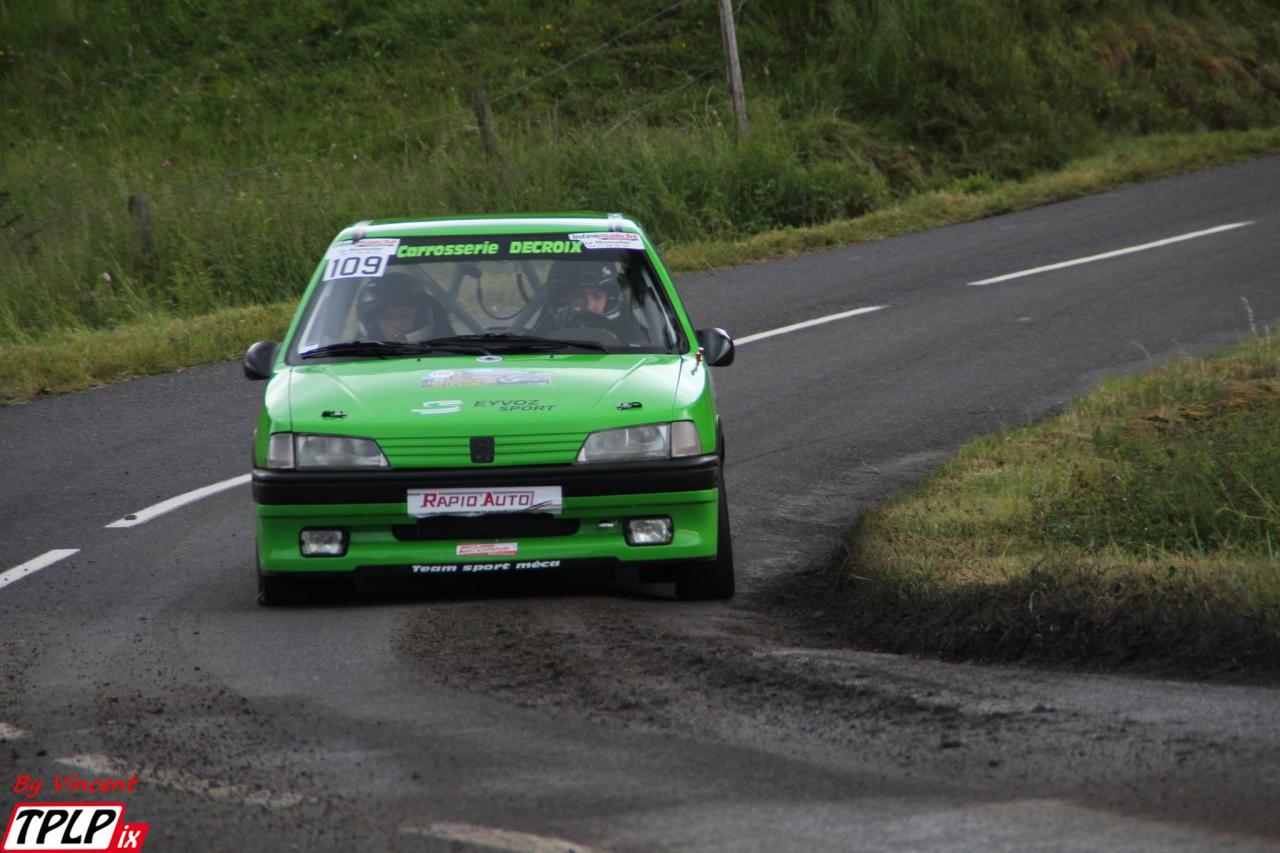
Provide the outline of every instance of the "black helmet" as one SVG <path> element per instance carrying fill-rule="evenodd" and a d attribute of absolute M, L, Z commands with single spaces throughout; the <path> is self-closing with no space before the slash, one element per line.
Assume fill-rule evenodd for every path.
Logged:
<path fill-rule="evenodd" d="M 546 284 L 548 303 L 553 310 L 568 306 L 575 291 L 582 289 L 598 289 L 606 293 L 608 301 L 605 314 L 613 314 L 618 310 L 620 291 L 617 268 L 611 261 L 601 263 L 582 260 L 557 260 L 548 271 Z"/>
<path fill-rule="evenodd" d="M 421 281 L 409 274 L 401 272 L 392 272 L 365 285 L 357 300 L 357 318 L 367 334 L 380 338 L 377 322 L 378 315 L 389 308 L 408 308 L 414 312 L 412 330 L 417 330 L 432 323 L 436 312 L 436 301 L 425 290 Z"/>

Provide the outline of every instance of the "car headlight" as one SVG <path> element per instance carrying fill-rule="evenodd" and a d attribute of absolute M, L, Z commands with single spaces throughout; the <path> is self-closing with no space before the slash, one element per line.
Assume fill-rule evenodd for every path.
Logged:
<path fill-rule="evenodd" d="M 695 424 L 691 421 L 627 427 L 594 432 L 588 436 L 578 454 L 577 461 L 581 463 L 598 463 L 655 460 L 697 455 L 701 453 L 701 445 Z"/>
<path fill-rule="evenodd" d="M 327 469 L 342 468 L 352 469 L 389 467 L 385 457 L 376 441 L 366 438 L 320 435 L 280 433 L 271 436 L 269 441 L 267 468 Z"/>

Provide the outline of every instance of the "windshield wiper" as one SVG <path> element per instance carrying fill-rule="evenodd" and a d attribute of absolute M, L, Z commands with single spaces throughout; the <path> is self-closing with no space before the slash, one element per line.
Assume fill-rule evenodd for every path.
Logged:
<path fill-rule="evenodd" d="M 413 343 L 390 341 L 375 341 L 355 340 L 329 344 L 313 348 L 300 354 L 302 359 L 336 356 L 365 356 L 381 358 L 406 355 L 417 355 L 429 353 L 433 348 L 427 343 Z"/>
<path fill-rule="evenodd" d="M 523 350 L 543 352 L 557 351 L 569 348 L 578 348 L 608 353 L 610 348 L 597 342 L 576 340 L 558 339 L 530 335 L 501 333 L 486 333 L 461 335 L 432 339 L 426 343 L 436 349 L 459 349 L 487 351 L 491 348 L 502 348 L 508 350 Z"/>

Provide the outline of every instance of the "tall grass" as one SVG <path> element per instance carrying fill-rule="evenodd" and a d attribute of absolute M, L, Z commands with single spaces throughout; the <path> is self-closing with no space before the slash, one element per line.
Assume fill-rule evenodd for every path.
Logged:
<path fill-rule="evenodd" d="M 1280 385 L 1277 375 L 1280 342 L 1268 336 L 1230 359 L 1186 365 L 1155 380 L 1129 383 L 1100 391 L 1078 406 L 1073 418 L 1090 429 L 1087 452 L 1066 455 L 1077 461 L 1065 468 L 1055 488 L 1038 496 L 1035 502 L 1036 527 L 1047 541 L 1093 548 L 1113 546 L 1136 552 L 1187 554 L 1243 554 L 1275 559 L 1280 547 Z"/>
<path fill-rule="evenodd" d="M 1038 658 L 1218 669 L 1243 666 L 1274 675 L 1280 668 L 1280 340 L 1268 334 L 1215 358 L 1184 360 L 1144 376 L 1110 382 L 1074 404 L 1069 412 L 1036 426 L 978 440 L 940 468 L 915 492 L 863 516 L 853 534 L 844 581 L 849 598 L 850 628 L 859 638 L 888 648 L 990 658 Z"/>
<path fill-rule="evenodd" d="M 788 78 L 797 94 L 794 104 L 827 103 L 870 124 L 887 137 L 911 142 L 925 162 L 953 173 L 984 172 L 1003 177 L 1019 177 L 1034 169 L 1051 168 L 1090 150 L 1104 134 L 1242 128 L 1258 122 L 1274 122 L 1280 85 L 1280 18 L 1273 4 L 1248 2 L 1221 4 L 1200 0 L 1116 3 L 1109 0 L 1032 0 L 994 3 L 977 0 L 846 2 L 801 1 L 768 5 L 754 13 L 762 25 L 750 33 L 775 50 L 786 44 L 803 46 L 803 52 L 790 52 L 798 66 Z"/>
<path fill-rule="evenodd" d="M 488 161 L 477 151 L 420 157 L 399 153 L 318 163 L 290 164 L 230 181 L 189 182 L 161 178 L 151 188 L 152 249 L 145 251 L 124 201 L 128 186 L 117 172 L 105 177 L 115 188 L 92 196 L 120 199 L 117 203 L 83 208 L 72 217 L 50 225 L 58 234 L 34 253 L 17 252 L 5 260 L 0 289 L 0 338 L 19 339 L 25 334 L 69 324 L 111 325 L 150 311 L 190 316 L 227 305 L 273 301 L 295 294 L 338 227 L 374 215 L 389 217 L 525 209 L 625 209 L 668 240 L 715 238 L 855 216 L 879 206 L 890 194 L 884 176 L 869 165 L 863 170 L 798 156 L 790 126 L 775 115 L 757 114 L 754 134 L 743 146 L 710 122 L 650 130 L 645 134 L 610 133 L 598 128 L 579 128 L 552 145 L 541 126 L 512 128 L 501 140 L 498 160 Z"/>
<path fill-rule="evenodd" d="M 640 28 L 636 26 L 668 2 L 633 4 L 367 0 L 337 4 L 324 0 L 277 4 L 175 0 L 0 0 L 0 193 L 0 341 L 23 342 L 68 327 L 106 328 L 152 316 L 192 316 L 227 306 L 266 303 L 294 296 L 335 229 L 358 218 L 527 209 L 581 208 L 630 211 L 663 243 L 738 240 L 769 230 L 852 218 L 920 192 L 1017 177 L 1090 152 L 1108 135 L 1274 125 L 1280 117 L 1280 23 L 1267 0 L 1219 4 L 1189 0 L 1032 0 L 998 4 L 969 0 L 752 0 L 741 12 L 740 35 L 750 100 L 752 136 L 739 145 L 726 112 L 715 4 L 689 0 Z M 489 91 L 499 123 L 498 156 L 486 158 L 468 104 L 475 87 Z M 145 243 L 124 205 L 131 193 L 148 193 L 154 233 Z M 630 28 L 635 30 L 579 63 L 574 59 Z"/>

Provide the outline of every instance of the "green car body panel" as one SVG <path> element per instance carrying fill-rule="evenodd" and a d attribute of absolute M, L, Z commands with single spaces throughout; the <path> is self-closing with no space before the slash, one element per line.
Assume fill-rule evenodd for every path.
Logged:
<path fill-rule="evenodd" d="M 723 451 L 711 378 L 698 337 L 653 246 L 635 222 L 612 214 L 548 214 L 361 223 L 341 231 L 315 272 L 282 344 L 275 349 L 255 436 L 253 480 L 260 579 L 352 575 L 372 578 L 580 567 L 592 573 L 633 564 L 665 581 L 729 558 L 723 491 Z M 511 251 L 564 250 L 570 233 L 591 244 L 593 235 L 634 235 L 630 249 L 643 257 L 652 287 L 659 288 L 677 340 L 667 351 L 605 352 L 573 347 L 558 351 L 476 350 L 372 357 L 310 359 L 298 349 L 299 334 L 334 247 L 388 238 L 407 244 L 457 247 L 459 255 L 493 250 L 512 234 Z M 411 489 L 500 489 L 556 486 L 563 492 L 559 512 L 414 516 L 408 510 Z M 600 462 L 578 462 L 585 440 L 596 431 L 685 421 L 693 423 L 700 448 L 679 458 Z M 294 468 L 268 464 L 270 437 L 282 434 L 352 437 L 377 441 L 387 467 L 363 469 Z M 627 519 L 669 517 L 670 544 L 628 545 Z M 340 555 L 306 556 L 299 545 L 302 532 L 310 529 L 343 530 L 346 551 Z M 488 441 L 488 455 L 476 462 L 474 440 Z M 723 582 L 718 592 L 700 597 L 727 597 Z"/>

